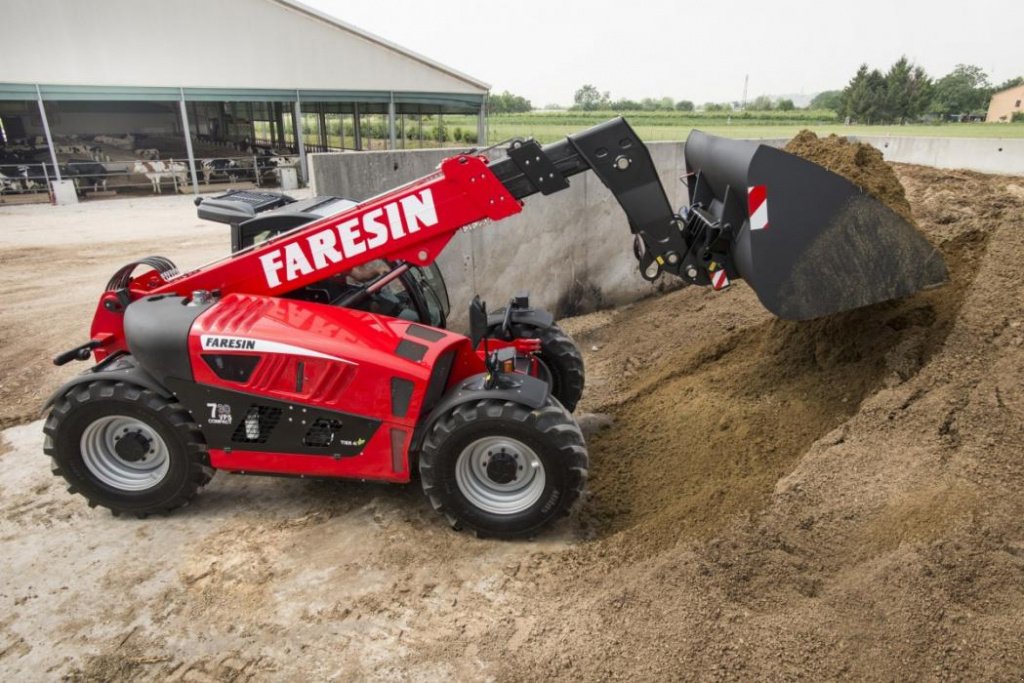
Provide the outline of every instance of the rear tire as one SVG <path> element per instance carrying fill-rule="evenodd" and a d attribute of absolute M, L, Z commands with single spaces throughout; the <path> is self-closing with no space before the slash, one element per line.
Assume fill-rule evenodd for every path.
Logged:
<path fill-rule="evenodd" d="M 98 505 L 110 509 L 114 514 L 129 513 L 141 517 L 154 513 L 166 513 L 187 504 L 212 477 L 214 470 L 209 466 L 204 439 L 190 415 L 179 403 L 166 399 L 149 390 L 121 382 L 99 381 L 72 387 L 53 407 L 44 426 L 44 452 L 52 457 L 53 474 L 62 476 L 69 483 L 68 492 L 84 495 L 91 508 Z"/>
<path fill-rule="evenodd" d="M 515 538 L 532 536 L 568 513 L 581 494 L 587 477 L 588 457 L 582 434 L 572 417 L 556 400 L 548 398 L 545 405 L 535 410 L 510 401 L 481 400 L 457 406 L 437 419 L 426 437 L 419 460 L 422 487 L 435 509 L 445 514 L 454 529 L 466 528 L 486 537 Z"/>
<path fill-rule="evenodd" d="M 526 323 L 513 323 L 510 330 L 513 339 L 540 339 L 541 349 L 536 355 L 542 365 L 540 378 L 548 382 L 552 394 L 569 412 L 573 412 L 582 396 L 585 380 L 585 373 L 583 359 L 573 339 L 555 324 L 545 327 L 540 327 Z M 488 335 L 500 339 L 500 328 L 493 328 Z"/>

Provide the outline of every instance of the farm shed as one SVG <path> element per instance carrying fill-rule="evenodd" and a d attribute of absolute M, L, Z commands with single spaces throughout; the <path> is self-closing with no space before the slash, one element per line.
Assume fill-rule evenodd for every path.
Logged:
<path fill-rule="evenodd" d="M 130 0 L 107 0 L 101 3 L 69 3 L 58 0 L 8 0 L 1 10 L 6 54 L 20 57 L 6 60 L 0 83 L 0 164 L 7 192 L 43 186 L 72 174 L 81 193 L 85 167 L 100 175 L 99 163 L 112 175 L 130 175 L 139 161 L 164 168 L 176 188 L 218 180 L 259 180 L 268 166 L 258 157 L 275 157 L 305 173 L 305 152 L 422 147 L 423 119 L 448 114 L 479 115 L 476 140 L 484 139 L 483 106 L 489 85 L 292 0 L 180 0 L 174 3 Z M 97 178 L 87 178 L 98 192 Z"/>
<path fill-rule="evenodd" d="M 1024 85 L 1018 85 L 993 94 L 989 106 L 986 119 L 987 122 L 1007 122 L 1012 121 L 1014 115 L 1020 113 L 1024 114 Z"/>

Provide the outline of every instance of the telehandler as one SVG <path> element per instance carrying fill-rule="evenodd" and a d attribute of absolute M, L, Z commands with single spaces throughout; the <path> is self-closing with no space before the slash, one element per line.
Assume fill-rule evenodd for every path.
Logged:
<path fill-rule="evenodd" d="M 459 228 L 517 215 L 527 197 L 563 191 L 573 176 L 591 169 L 610 190 L 626 214 L 641 275 L 651 281 L 666 273 L 689 284 L 721 289 L 743 278 L 768 310 L 784 319 L 805 320 L 904 296 L 947 280 L 941 255 L 902 218 L 849 182 L 808 161 L 756 142 L 728 140 L 694 131 L 685 144 L 689 205 L 673 212 L 647 149 L 624 119 L 616 118 L 550 145 L 515 139 L 499 161 L 471 151 L 447 158 L 434 173 L 359 203 L 331 196 L 296 202 L 283 195 L 238 191 L 199 202 L 199 216 L 232 224 L 232 255 L 186 273 L 163 257 L 142 258 L 117 270 L 99 299 L 89 341 L 54 358 L 56 364 L 95 358 L 96 364 L 61 387 L 48 402 L 44 449 L 71 490 L 117 514 L 163 514 L 188 503 L 217 471 L 409 483 L 416 470 L 428 499 L 454 526 L 492 537 L 530 537 L 570 510 L 585 486 L 589 461 L 583 437 L 571 413 L 584 387 L 581 355 L 550 315 L 519 294 L 490 315 L 478 297 L 470 304 L 468 336 L 446 329 L 449 299 L 435 259 Z"/>

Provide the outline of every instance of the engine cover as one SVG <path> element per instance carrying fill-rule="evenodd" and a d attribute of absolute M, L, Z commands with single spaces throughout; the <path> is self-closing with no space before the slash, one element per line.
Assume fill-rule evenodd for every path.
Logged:
<path fill-rule="evenodd" d="M 166 296 L 163 308 L 175 310 L 163 334 L 149 334 L 151 325 L 126 325 L 133 352 L 164 383 L 190 411 L 205 435 L 213 467 L 235 471 L 407 481 L 409 477 L 408 452 L 417 423 L 440 399 L 449 385 L 484 369 L 465 336 L 372 313 L 289 299 L 235 294 L 201 308 L 183 306 L 180 298 Z M 170 360 L 179 348 L 188 351 L 184 359 Z M 147 308 L 144 300 L 129 306 L 140 311 Z M 139 329 L 139 342 L 132 338 L 132 329 Z"/>

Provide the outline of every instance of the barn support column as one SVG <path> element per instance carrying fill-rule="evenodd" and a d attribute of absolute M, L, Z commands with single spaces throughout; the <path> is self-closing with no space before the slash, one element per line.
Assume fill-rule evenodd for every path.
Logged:
<path fill-rule="evenodd" d="M 397 146 L 396 129 L 396 109 L 393 91 L 390 95 L 388 111 L 389 137 L 389 150 L 395 150 Z"/>
<path fill-rule="evenodd" d="M 56 177 L 58 183 L 62 180 L 58 162 L 55 152 L 55 148 L 53 143 L 47 115 L 39 86 L 36 85 L 38 105 L 50 156 Z"/>
<path fill-rule="evenodd" d="M 303 120 L 302 122 L 301 102 L 299 92 L 296 90 L 296 100 L 294 104 L 293 121 L 293 130 L 298 152 L 300 162 L 299 166 L 300 178 L 303 183 L 307 182 L 307 162 L 305 152 L 305 146 L 302 128 Z"/>
<path fill-rule="evenodd" d="M 249 138 L 248 142 L 250 147 L 250 153 L 252 150 L 252 146 L 256 145 L 256 135 L 255 122 L 254 103 L 249 101 L 248 106 L 249 130 Z"/>
<path fill-rule="evenodd" d="M 354 146 L 357 151 L 362 151 L 361 121 L 360 120 L 360 108 L 358 103 L 354 103 Z"/>
<path fill-rule="evenodd" d="M 36 86 L 39 110 L 47 144 L 56 179 L 50 186 L 51 196 L 57 205 L 75 204 L 79 201 L 73 181 L 63 181 L 52 138 L 44 103 L 38 83 Z M 44 176 L 47 175 L 44 163 Z"/>
<path fill-rule="evenodd" d="M 325 108 L 323 103 L 318 103 L 318 124 L 319 142 L 323 152 L 327 152 L 329 142 L 328 135 Z"/>
<path fill-rule="evenodd" d="M 274 102 L 267 102 L 267 107 L 268 127 L 270 136 L 269 141 L 270 147 L 278 147 L 276 112 L 276 106 Z"/>
<path fill-rule="evenodd" d="M 481 105 L 478 117 L 477 134 L 477 144 L 480 146 L 486 146 L 487 142 L 486 125 L 486 95 L 481 103 Z"/>
<path fill-rule="evenodd" d="M 286 146 L 287 142 L 283 113 L 283 105 L 279 102 L 274 102 L 275 124 L 278 137 L 275 143 L 275 147 L 282 147 Z"/>
<path fill-rule="evenodd" d="M 285 147 L 286 141 L 282 109 L 282 104 L 278 102 L 273 102 L 271 106 L 274 120 L 274 125 L 275 135 L 272 139 L 272 147 Z"/>
<path fill-rule="evenodd" d="M 181 96 L 179 104 L 182 122 L 183 132 L 185 139 L 189 165 L 191 181 L 194 196 L 199 194 L 198 188 L 197 175 L 187 108 L 183 88 L 180 90 Z"/>

